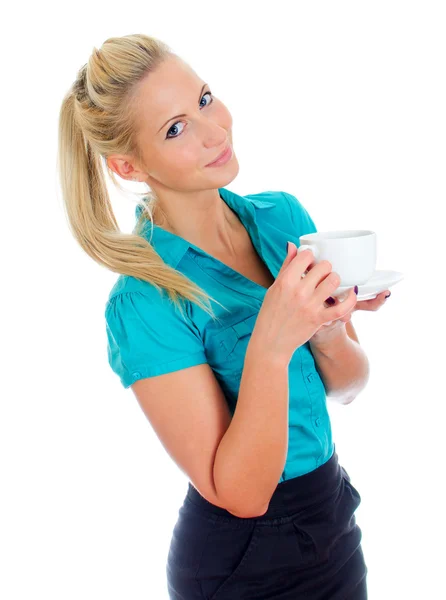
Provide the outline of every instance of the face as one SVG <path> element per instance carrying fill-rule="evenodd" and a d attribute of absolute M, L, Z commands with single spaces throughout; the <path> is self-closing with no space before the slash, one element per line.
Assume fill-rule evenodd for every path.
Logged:
<path fill-rule="evenodd" d="M 137 101 L 141 124 L 137 139 L 144 159 L 144 166 L 139 170 L 137 165 L 126 167 L 123 162 L 121 171 L 130 168 L 129 177 L 136 177 L 141 181 L 146 181 L 154 192 L 162 194 L 165 189 L 187 192 L 192 192 L 223 187 L 237 176 L 239 167 L 234 151 L 229 161 L 219 166 L 206 166 L 216 159 L 229 145 L 232 150 L 232 117 L 223 103 L 211 93 L 211 88 L 186 64 L 175 55 L 167 59 L 156 71 L 148 75 L 139 85 Z"/>

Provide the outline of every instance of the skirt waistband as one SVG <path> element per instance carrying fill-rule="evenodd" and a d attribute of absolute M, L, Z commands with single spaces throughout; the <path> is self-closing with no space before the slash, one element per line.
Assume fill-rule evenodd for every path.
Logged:
<path fill-rule="evenodd" d="M 259 518 L 263 519 L 285 517 L 303 510 L 312 505 L 324 501 L 338 489 L 343 478 L 350 480 L 348 474 L 339 463 L 335 448 L 331 458 L 318 468 L 308 473 L 279 483 L 270 500 L 267 512 Z M 186 498 L 206 513 L 212 513 L 213 515 L 235 519 L 239 518 L 228 511 L 211 503 L 203 497 L 189 481 Z"/>

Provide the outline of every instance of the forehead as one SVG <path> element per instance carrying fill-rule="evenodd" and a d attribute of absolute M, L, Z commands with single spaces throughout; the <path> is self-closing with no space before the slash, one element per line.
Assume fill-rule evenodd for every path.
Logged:
<path fill-rule="evenodd" d="M 184 112 L 191 101 L 196 101 L 202 84 L 204 83 L 191 67 L 176 57 L 169 57 L 154 71 L 146 76 L 140 84 L 140 88 L 138 92 L 139 104 L 142 115 L 151 130 L 155 133 L 167 119 Z"/>

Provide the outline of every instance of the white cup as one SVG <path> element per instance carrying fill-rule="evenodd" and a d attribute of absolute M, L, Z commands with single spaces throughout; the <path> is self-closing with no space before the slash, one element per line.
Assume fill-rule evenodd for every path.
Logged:
<path fill-rule="evenodd" d="M 361 285 L 366 283 L 372 276 L 376 268 L 377 252 L 376 233 L 369 230 L 336 230 L 332 231 L 310 233 L 299 237 L 300 244 L 298 251 L 309 249 L 313 252 L 316 264 L 327 259 L 332 265 L 332 271 L 337 273 L 341 280 L 339 287 Z"/>

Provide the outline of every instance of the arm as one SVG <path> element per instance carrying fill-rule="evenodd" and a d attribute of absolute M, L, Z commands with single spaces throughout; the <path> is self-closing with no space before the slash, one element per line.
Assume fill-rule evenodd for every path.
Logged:
<path fill-rule="evenodd" d="M 356 332 L 350 319 L 350 321 L 346 322 L 345 324 L 345 328 L 349 337 L 358 343 L 359 343 L 359 340 Z"/>
<path fill-rule="evenodd" d="M 365 387 L 369 378 L 369 360 L 360 345 L 355 330 L 349 321 L 346 326 L 335 330 L 330 338 L 323 342 L 315 342 L 310 339 L 309 344 L 319 372 L 324 383 L 328 396 L 344 404 L 350 403 Z"/>
<path fill-rule="evenodd" d="M 237 405 L 233 415 L 231 415 L 224 393 L 207 361 L 201 337 L 187 320 L 180 318 L 167 302 L 161 302 L 157 293 L 152 296 L 137 292 L 116 294 L 108 304 L 105 312 L 107 328 L 109 362 L 125 387 L 131 387 L 141 407 L 166 451 L 195 487 L 208 501 L 240 517 L 250 517 L 265 513 L 270 499 L 277 485 L 286 460 L 288 441 L 288 359 L 277 359 L 253 333 L 247 349 Z"/>
<path fill-rule="evenodd" d="M 288 412 L 289 408 L 288 363 L 278 360 L 274 355 L 270 355 L 265 347 L 255 347 L 254 335 L 248 345 L 236 408 L 231 422 L 219 445 L 214 462 L 214 477 L 217 493 L 224 504 L 238 508 L 241 516 L 260 516 L 266 512 L 269 502 L 276 488 L 286 461 L 288 446 Z"/>

